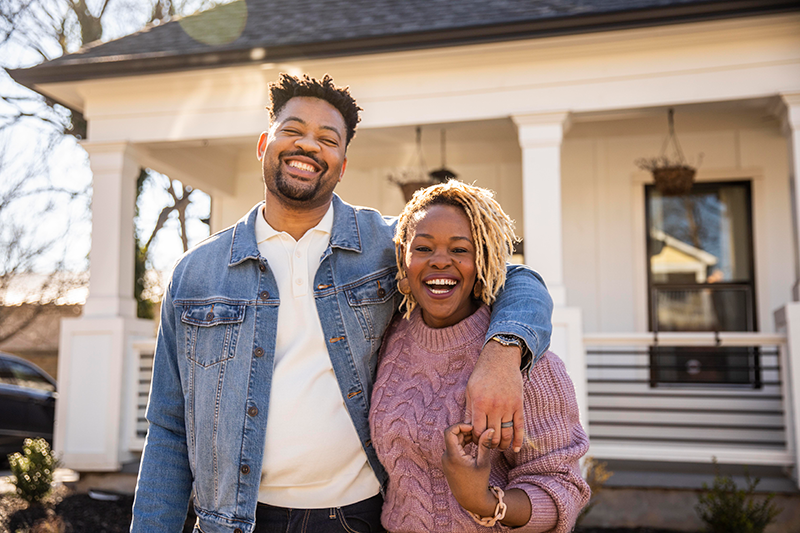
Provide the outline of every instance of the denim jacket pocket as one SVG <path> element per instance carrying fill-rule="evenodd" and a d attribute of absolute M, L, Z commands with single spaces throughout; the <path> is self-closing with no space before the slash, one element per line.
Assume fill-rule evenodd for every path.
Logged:
<path fill-rule="evenodd" d="M 380 339 L 392 318 L 395 311 L 394 306 L 394 297 L 397 291 L 395 277 L 396 269 L 388 269 L 359 282 L 353 286 L 348 287 L 344 291 L 349 305 L 354 310 L 366 338 L 371 339 Z"/>
<path fill-rule="evenodd" d="M 232 358 L 235 354 L 236 342 L 245 312 L 245 305 L 240 305 L 217 302 L 185 305 L 181 315 L 181 319 L 186 333 L 186 351 L 188 359 L 203 367 L 207 367 Z"/>

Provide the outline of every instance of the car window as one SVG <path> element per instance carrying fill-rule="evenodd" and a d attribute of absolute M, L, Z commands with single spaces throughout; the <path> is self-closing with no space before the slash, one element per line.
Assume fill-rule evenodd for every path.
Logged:
<path fill-rule="evenodd" d="M 0 384 L 12 385 L 17 383 L 16 382 L 13 375 L 10 369 L 4 360 L 0 359 Z"/>
<path fill-rule="evenodd" d="M 5 362 L 9 367 L 17 385 L 22 387 L 38 389 L 49 392 L 55 391 L 55 387 L 42 375 L 35 369 L 23 364 L 12 361 Z"/>

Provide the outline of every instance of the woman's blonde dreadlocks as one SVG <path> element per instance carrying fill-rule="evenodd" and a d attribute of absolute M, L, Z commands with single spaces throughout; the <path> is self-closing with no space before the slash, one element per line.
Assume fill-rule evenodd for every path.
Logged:
<path fill-rule="evenodd" d="M 479 299 L 490 306 L 494 301 L 496 294 L 504 286 L 506 273 L 506 263 L 510 258 L 517 238 L 514 232 L 514 224 L 495 199 L 492 191 L 456 180 L 451 180 L 443 184 L 434 185 L 417 191 L 405 207 L 400 215 L 394 239 L 398 269 L 397 280 L 405 278 L 405 268 L 404 259 L 407 245 L 421 212 L 433 205 L 452 205 L 462 208 L 470 222 L 472 236 L 476 252 L 475 260 L 478 280 L 482 287 Z M 401 307 L 405 306 L 404 318 L 408 318 L 417 304 L 412 294 L 404 295 Z"/>

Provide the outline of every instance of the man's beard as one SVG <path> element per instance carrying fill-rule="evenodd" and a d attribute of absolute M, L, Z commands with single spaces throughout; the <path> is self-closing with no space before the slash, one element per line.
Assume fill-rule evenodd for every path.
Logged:
<path fill-rule="evenodd" d="M 290 183 L 279 169 L 275 169 L 273 179 L 274 186 L 281 195 L 285 198 L 300 202 L 307 201 L 314 198 L 320 187 L 322 180 L 318 179 L 316 183 L 310 188 L 297 186 Z"/>

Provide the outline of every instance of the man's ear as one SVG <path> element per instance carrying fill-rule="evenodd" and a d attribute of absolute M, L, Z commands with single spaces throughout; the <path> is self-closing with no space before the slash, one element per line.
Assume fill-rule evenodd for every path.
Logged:
<path fill-rule="evenodd" d="M 345 172 L 346 167 L 347 163 L 347 157 L 345 157 L 343 161 L 343 162 L 339 178 L 338 179 L 338 180 L 340 183 L 342 179 Z"/>
<path fill-rule="evenodd" d="M 266 148 L 268 136 L 268 132 L 262 132 L 259 137 L 257 145 L 257 157 L 260 161 L 263 158 Z"/>

